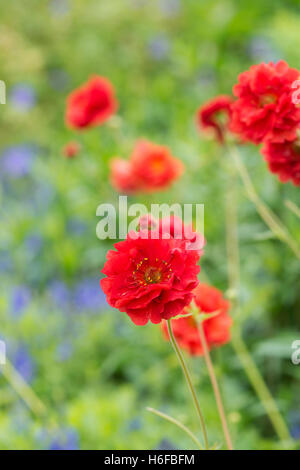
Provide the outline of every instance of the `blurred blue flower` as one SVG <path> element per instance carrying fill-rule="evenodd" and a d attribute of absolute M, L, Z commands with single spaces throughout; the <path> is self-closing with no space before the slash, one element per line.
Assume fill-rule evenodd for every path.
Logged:
<path fill-rule="evenodd" d="M 33 379 L 35 374 L 35 365 L 31 355 L 25 345 L 20 345 L 17 349 L 12 356 L 12 362 L 15 368 L 23 378 L 26 382 L 30 383 Z"/>
<path fill-rule="evenodd" d="M 30 173 L 34 160 L 36 153 L 34 146 L 24 145 L 19 145 L 17 146 L 13 146 L 6 149 L 2 152 L 0 163 L 2 171 L 13 178 L 19 178 L 24 176 Z"/>
<path fill-rule="evenodd" d="M 159 7 L 161 11 L 163 14 L 164 15 L 168 17 L 174 16 L 179 14 L 181 8 L 181 4 L 180 0 L 159 0 Z"/>
<path fill-rule="evenodd" d="M 13 315 L 18 316 L 22 314 L 29 304 L 31 300 L 31 293 L 28 287 L 24 286 L 25 285 L 15 286 L 14 288 L 11 295 L 11 310 Z"/>
<path fill-rule="evenodd" d="M 40 234 L 36 233 L 34 233 L 30 235 L 24 240 L 24 244 L 26 248 L 31 255 L 35 255 L 39 252 L 42 247 L 43 243 L 43 238 Z"/>
<path fill-rule="evenodd" d="M 70 301 L 70 293 L 69 289 L 66 284 L 62 281 L 61 281 L 56 280 L 51 282 L 48 289 L 51 297 L 54 302 L 58 307 L 63 308 L 67 306 Z"/>
<path fill-rule="evenodd" d="M 79 448 L 79 440 L 77 431 L 73 428 L 69 428 L 69 429 L 59 431 L 56 436 L 51 442 L 49 448 L 49 450 L 78 450 Z"/>
<path fill-rule="evenodd" d="M 57 347 L 56 353 L 59 361 L 65 361 L 69 359 L 72 356 L 73 350 L 74 349 L 71 343 L 67 341 L 60 343 Z"/>
<path fill-rule="evenodd" d="M 10 252 L 7 250 L 0 252 L 0 272 L 7 272 L 12 270 L 13 264 L 12 258 Z"/>
<path fill-rule="evenodd" d="M 85 310 L 90 310 L 97 311 L 107 305 L 105 295 L 102 290 L 99 283 L 99 279 L 95 278 L 89 278 L 78 282 L 75 288 L 74 292 L 74 296 L 73 300 L 75 305 L 75 308 L 80 311 Z"/>
<path fill-rule="evenodd" d="M 70 12 L 70 4 L 68 0 L 50 0 L 49 6 L 51 13 L 57 16 L 63 16 Z"/>
<path fill-rule="evenodd" d="M 31 109 L 35 105 L 36 101 L 36 94 L 34 89 L 31 85 L 24 83 L 19 83 L 12 87 L 9 100 L 13 107 L 19 111 L 25 112 Z"/>
<path fill-rule="evenodd" d="M 248 46 L 249 54 L 253 61 L 258 62 L 272 62 L 277 63 L 282 57 L 281 52 L 276 49 L 270 39 L 263 36 L 257 36 L 252 38 Z"/>
<path fill-rule="evenodd" d="M 70 234 L 75 235 L 81 235 L 85 233 L 87 229 L 87 227 L 86 223 L 79 219 L 74 217 L 75 218 L 70 218 L 67 223 L 67 230 Z"/>
<path fill-rule="evenodd" d="M 165 35 L 161 34 L 154 37 L 148 42 L 148 48 L 149 52 L 153 59 L 160 61 L 166 58 L 170 51 L 170 44 L 169 40 Z"/>

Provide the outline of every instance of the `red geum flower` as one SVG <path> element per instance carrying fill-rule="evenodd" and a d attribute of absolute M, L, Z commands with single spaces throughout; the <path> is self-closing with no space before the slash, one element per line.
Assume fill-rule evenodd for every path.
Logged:
<path fill-rule="evenodd" d="M 192 223 L 188 224 L 184 224 L 181 218 L 175 215 L 166 216 L 159 220 L 156 220 L 150 213 L 140 217 L 139 226 L 140 230 L 155 230 L 159 231 L 159 235 L 164 239 L 173 238 L 184 240 L 186 249 L 191 250 L 198 250 L 200 255 L 202 254 L 202 250 L 205 244 L 205 240 L 202 234 L 199 233 L 194 230 Z"/>
<path fill-rule="evenodd" d="M 117 251 L 110 250 L 107 255 L 107 260 L 102 271 L 107 277 L 100 281 L 103 290 L 107 297 L 108 303 L 122 312 L 126 312 L 136 325 L 144 325 L 150 320 L 153 324 L 177 315 L 191 302 L 193 296 L 192 291 L 198 285 L 197 275 L 201 268 L 196 264 L 200 256 L 198 250 L 187 250 L 185 241 L 172 238 L 164 240 L 158 232 L 145 230 L 137 232 L 129 232 L 126 240 L 119 242 L 114 245 Z"/>
<path fill-rule="evenodd" d="M 233 104 L 231 110 L 232 112 L 230 126 L 231 131 L 238 134 L 244 140 L 249 140 L 256 144 L 266 141 L 271 141 L 275 143 L 280 143 L 286 140 L 291 141 L 296 138 L 296 131 L 300 121 L 300 109 L 293 102 L 292 96 L 294 92 L 292 85 L 300 76 L 300 72 L 296 69 L 290 68 L 286 62 L 280 61 L 276 65 L 272 63 L 255 65 L 240 75 L 238 84 L 234 86 L 233 91 L 234 95 L 238 98 Z"/>
<path fill-rule="evenodd" d="M 184 167 L 182 162 L 178 159 L 172 156 L 168 148 L 164 146 L 157 145 L 147 140 L 139 140 L 136 144 L 130 159 L 133 173 L 139 186 L 140 191 L 147 192 L 154 192 L 160 190 L 166 189 L 170 184 L 181 176 Z"/>
<path fill-rule="evenodd" d="M 300 186 L 300 140 L 298 139 L 291 142 L 287 141 L 282 143 L 273 143 L 271 142 L 265 143 L 261 151 L 266 161 L 271 172 L 277 174 L 280 181 L 284 183 L 291 181 L 296 186 Z"/>
<path fill-rule="evenodd" d="M 220 95 L 202 105 L 197 112 L 197 123 L 200 130 L 213 130 L 215 137 L 220 144 L 224 144 L 224 135 L 228 128 L 229 121 L 231 110 L 231 105 L 233 101 L 232 97 L 225 95 Z"/>
<path fill-rule="evenodd" d="M 109 178 L 112 186 L 115 190 L 121 193 L 129 194 L 134 193 L 138 190 L 138 185 L 135 176 L 133 175 L 131 163 L 129 161 L 119 158 L 113 158 L 110 162 L 110 174 Z"/>
<path fill-rule="evenodd" d="M 73 158 L 79 153 L 80 149 L 80 145 L 75 141 L 70 141 L 72 142 L 69 142 L 63 147 L 62 152 L 65 157 L 69 158 Z"/>
<path fill-rule="evenodd" d="M 72 128 L 81 129 L 99 125 L 106 121 L 117 109 L 118 105 L 114 94 L 114 90 L 110 82 L 106 78 L 99 76 L 92 76 L 87 82 L 75 90 L 68 96 L 65 120 L 67 125 Z"/>
<path fill-rule="evenodd" d="M 230 305 L 228 301 L 224 299 L 221 292 L 214 287 L 203 283 L 198 285 L 194 291 L 194 300 L 200 311 L 199 313 L 213 314 L 217 314 L 203 321 L 203 328 L 207 344 L 209 349 L 216 346 L 220 346 L 226 343 L 230 340 L 230 328 L 232 324 L 232 320 L 228 313 Z M 195 319 L 191 316 L 171 320 L 174 335 L 180 347 L 184 348 L 192 355 L 203 355 L 203 348 Z M 163 333 L 166 339 L 169 339 L 167 323 L 163 321 L 162 326 Z M 183 313 L 187 313 L 189 309 L 185 309 Z"/>

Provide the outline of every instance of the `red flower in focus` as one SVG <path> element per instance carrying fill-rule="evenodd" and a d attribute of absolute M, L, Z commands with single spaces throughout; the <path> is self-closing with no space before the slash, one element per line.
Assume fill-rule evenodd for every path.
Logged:
<path fill-rule="evenodd" d="M 77 142 L 73 141 L 71 141 L 64 146 L 62 150 L 63 155 L 68 158 L 73 158 L 78 154 L 80 150 L 80 146 Z"/>
<path fill-rule="evenodd" d="M 138 190 L 138 185 L 136 179 L 133 174 L 131 165 L 129 161 L 119 158 L 113 158 L 110 162 L 110 181 L 112 186 L 117 192 L 128 194 L 134 193 Z"/>
<path fill-rule="evenodd" d="M 197 275 L 201 268 L 196 264 L 200 256 L 198 250 L 187 250 L 185 241 L 172 238 L 164 240 L 158 231 L 141 230 L 137 232 L 129 232 L 126 240 L 119 242 L 114 245 L 117 251 L 110 250 L 107 255 L 107 260 L 102 271 L 107 277 L 100 281 L 103 290 L 107 297 L 108 303 L 122 312 L 126 312 L 134 323 L 138 325 L 145 325 L 149 320 L 153 323 L 159 323 L 164 319 L 168 319 L 180 313 L 191 301 L 193 296 L 192 291 L 198 285 Z"/>
<path fill-rule="evenodd" d="M 294 185 L 299 186 L 300 184 L 300 140 L 296 140 L 292 142 L 274 143 L 265 143 L 261 151 L 266 161 L 271 172 L 277 174 L 280 181 L 284 183 L 291 181 Z"/>
<path fill-rule="evenodd" d="M 205 130 L 212 129 L 218 142 L 222 144 L 224 143 L 224 136 L 225 132 L 228 128 L 228 125 L 231 112 L 231 105 L 233 100 L 230 96 L 224 95 L 220 95 L 209 101 L 199 108 L 197 112 L 197 121 L 199 128 Z M 226 119 L 224 121 L 224 114 Z"/>
<path fill-rule="evenodd" d="M 145 192 L 149 193 L 165 189 L 174 181 L 179 178 L 183 171 L 183 163 L 178 159 L 172 156 L 168 148 L 164 146 L 160 146 L 145 140 L 139 140 L 136 144 L 129 161 L 118 159 L 117 165 L 112 161 L 110 179 L 114 188 L 122 192 Z"/>
<path fill-rule="evenodd" d="M 214 346 L 220 346 L 226 343 L 230 340 L 230 328 L 232 324 L 232 320 L 228 313 L 230 305 L 228 301 L 224 299 L 221 292 L 217 289 L 206 284 L 199 284 L 194 291 L 194 301 L 202 313 L 209 313 L 220 312 L 211 318 L 203 321 L 203 328 L 209 350 Z M 178 342 L 179 346 L 187 350 L 192 355 L 203 355 L 203 350 L 196 322 L 193 317 L 189 316 L 172 320 L 172 327 L 175 337 Z M 162 328 L 165 338 L 169 339 L 167 323 L 163 321 Z"/>
<path fill-rule="evenodd" d="M 67 99 L 67 106 L 65 119 L 68 126 L 77 129 L 81 129 L 102 124 L 104 122 L 117 110 L 117 102 L 114 95 L 114 90 L 110 82 L 106 78 L 98 76 L 92 76 L 86 83 L 72 92 Z"/>
<path fill-rule="evenodd" d="M 168 216 L 163 218 L 159 220 L 154 219 L 150 213 L 141 217 L 139 223 L 139 230 L 150 230 L 159 232 L 159 236 L 165 239 L 173 238 L 177 239 L 184 240 L 186 249 L 191 250 L 198 250 L 200 255 L 202 254 L 202 250 L 205 244 L 204 236 L 194 230 L 192 224 L 184 224 L 181 218 L 177 216 L 173 215 Z"/>
<path fill-rule="evenodd" d="M 232 113 L 230 127 L 231 131 L 240 135 L 244 140 L 248 140 L 258 144 L 264 141 L 271 141 L 275 143 L 280 143 L 286 140 L 291 141 L 296 138 L 296 131 L 300 121 L 300 109 L 293 103 L 292 96 L 294 92 L 291 85 L 300 77 L 300 73 L 297 69 L 290 68 L 286 62 L 280 61 L 275 66 L 272 62 L 268 64 L 264 63 L 250 67 L 250 69 L 239 76 L 239 83 L 233 87 L 234 95 L 238 98 L 233 104 L 231 109 Z"/>

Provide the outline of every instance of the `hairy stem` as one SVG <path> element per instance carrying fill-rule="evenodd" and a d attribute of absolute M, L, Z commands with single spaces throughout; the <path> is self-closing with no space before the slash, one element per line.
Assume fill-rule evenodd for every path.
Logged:
<path fill-rule="evenodd" d="M 258 213 L 274 234 L 278 238 L 289 246 L 299 261 L 300 259 L 300 248 L 297 242 L 293 238 L 286 227 L 267 205 L 261 200 L 256 191 L 246 168 L 242 161 L 236 148 L 230 148 L 230 154 L 239 173 L 249 198 L 254 204 L 256 208 Z"/>
<path fill-rule="evenodd" d="M 201 444 L 197 438 L 192 431 L 179 421 L 172 417 L 160 411 L 150 407 L 145 408 L 150 412 L 174 424 L 177 426 L 187 434 L 193 440 L 197 447 L 201 450 L 203 450 L 203 448 Z"/>
<path fill-rule="evenodd" d="M 213 365 L 208 348 L 203 328 L 202 321 L 200 320 L 197 322 L 200 338 L 203 348 L 204 356 L 206 364 L 209 374 L 214 393 L 221 421 L 226 443 L 229 450 L 233 450 L 233 448 L 229 430 L 224 409 L 220 391 Z"/>
<path fill-rule="evenodd" d="M 171 324 L 171 320 L 167 320 L 168 330 L 171 343 L 177 356 L 182 369 L 192 397 L 200 422 L 202 430 L 205 445 L 205 449 L 208 450 L 209 446 L 205 422 L 202 414 L 196 393 L 193 385 L 191 379 L 190 374 L 187 367 L 183 356 L 178 346 L 175 338 L 173 332 Z"/>

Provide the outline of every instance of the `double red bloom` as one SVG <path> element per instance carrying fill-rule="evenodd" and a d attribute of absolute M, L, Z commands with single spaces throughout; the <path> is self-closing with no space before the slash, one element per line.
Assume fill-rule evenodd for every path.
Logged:
<path fill-rule="evenodd" d="M 106 121 L 112 114 L 116 112 L 118 106 L 115 97 L 113 88 L 110 82 L 106 78 L 99 76 L 92 76 L 86 83 L 72 92 L 67 99 L 67 106 L 65 119 L 68 126 L 77 129 L 81 129 L 99 125 Z"/>
<path fill-rule="evenodd" d="M 170 151 L 167 147 L 158 145 L 146 140 L 139 140 L 136 144 L 129 161 L 116 158 L 111 160 L 110 173 L 110 180 L 113 187 L 120 192 L 130 193 L 137 192 L 145 192 L 149 193 L 165 189 L 174 181 L 179 178 L 183 171 L 183 165 L 181 161 L 171 155 Z"/>
<path fill-rule="evenodd" d="M 224 299 L 221 292 L 217 289 L 206 284 L 199 284 L 194 291 L 194 300 L 201 313 L 207 313 L 211 314 L 216 313 L 216 315 L 209 319 L 203 320 L 203 328 L 207 344 L 209 349 L 216 346 L 220 346 L 226 343 L 230 340 L 230 328 L 232 324 L 232 320 L 228 313 L 230 305 L 228 301 Z M 174 335 L 180 347 L 184 348 L 192 355 L 203 355 L 203 346 L 201 342 L 197 325 L 193 317 L 189 316 L 176 319 L 171 321 Z M 169 338 L 166 321 L 162 323 L 162 328 L 165 338 Z"/>
<path fill-rule="evenodd" d="M 201 269 L 197 264 L 200 257 L 200 250 L 188 250 L 186 239 L 174 239 L 171 234 L 170 239 L 163 239 L 162 228 L 154 231 L 144 230 L 129 233 L 126 240 L 119 242 L 114 245 L 117 251 L 110 250 L 107 255 L 107 260 L 102 271 L 107 277 L 101 280 L 101 286 L 107 297 L 108 303 L 122 312 L 126 312 L 136 325 L 145 325 L 149 320 L 153 323 L 157 323 L 175 316 L 182 312 L 185 307 L 190 304 L 193 297 L 192 291 L 198 284 L 197 275 Z"/>
<path fill-rule="evenodd" d="M 215 136 L 219 143 L 224 144 L 224 135 L 228 128 L 229 120 L 231 112 L 231 105 L 233 101 L 232 97 L 225 95 L 220 95 L 209 101 L 199 108 L 197 112 L 197 123 L 200 129 L 207 130 L 211 129 L 214 132 Z"/>
<path fill-rule="evenodd" d="M 237 99 L 232 105 L 231 109 L 232 113 L 230 127 L 231 131 L 239 135 L 242 139 L 250 141 L 257 144 L 267 141 L 275 143 L 281 143 L 285 141 L 293 141 L 296 137 L 296 132 L 300 122 L 300 110 L 293 102 L 292 96 L 294 92 L 292 85 L 300 76 L 300 72 L 296 69 L 290 68 L 286 62 L 281 61 L 274 65 L 274 63 L 254 65 L 249 70 L 242 73 L 239 77 L 239 83 L 233 87 L 233 91 Z"/>
<path fill-rule="evenodd" d="M 270 143 L 272 142 L 265 143 L 261 151 L 266 161 L 271 172 L 277 174 L 280 181 L 283 183 L 290 181 L 296 186 L 300 186 L 300 144 L 299 139 L 291 142 L 287 141 L 282 143 Z"/>

